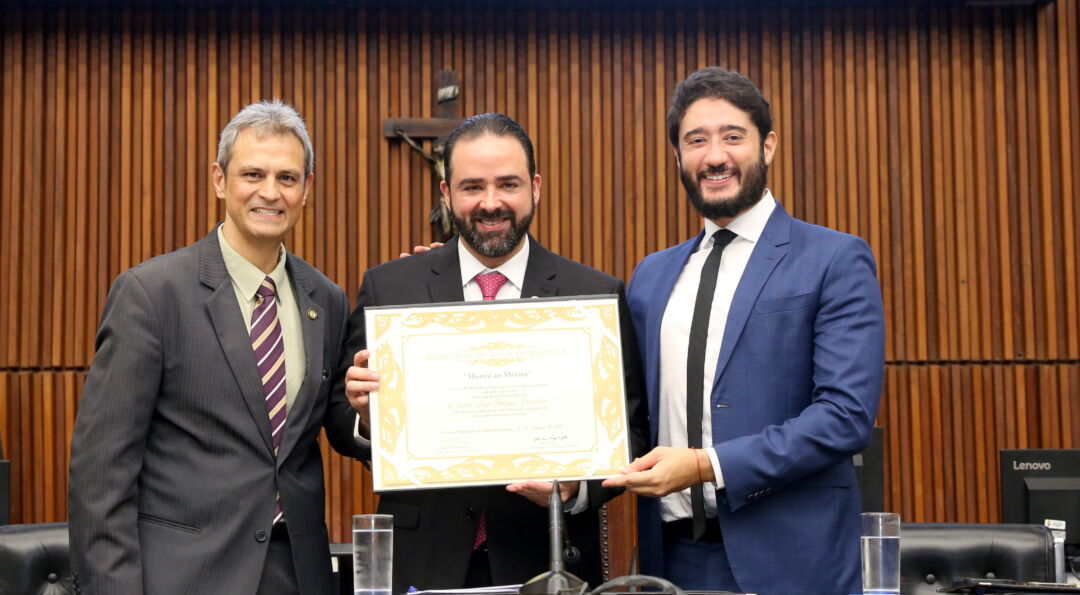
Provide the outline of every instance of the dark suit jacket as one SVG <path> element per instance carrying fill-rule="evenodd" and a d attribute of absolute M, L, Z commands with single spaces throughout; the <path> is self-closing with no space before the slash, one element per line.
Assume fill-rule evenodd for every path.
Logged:
<path fill-rule="evenodd" d="M 495 584 L 521 583 L 549 569 L 547 510 L 500 486 L 486 487 L 387 492 L 380 496 L 379 513 L 394 514 L 394 592 L 404 592 L 410 585 L 422 589 L 463 587 L 480 512 L 486 510 L 488 549 Z M 363 280 L 358 304 L 349 321 L 349 336 L 339 373 L 342 378 L 356 351 L 366 346 L 363 307 L 464 301 L 456 237 L 440 248 L 368 269 Z M 549 252 L 533 238 L 521 297 L 539 297 L 605 294 L 623 295 L 625 285 L 616 278 Z M 567 570 L 597 586 L 602 578 L 598 534 L 598 508 L 619 492 L 601 488 L 598 481 L 589 484 L 589 510 L 568 517 L 568 533 L 573 544 L 582 551 L 581 560 L 567 564 Z M 636 342 L 624 306 L 621 313 L 628 413 L 633 455 L 642 454 L 648 431 L 636 357 Z M 343 394 L 343 381 L 339 379 L 333 392 Z"/>
<path fill-rule="evenodd" d="M 716 493 L 727 556 L 741 590 L 762 594 L 809 594 L 832 595 L 860 592 L 859 497 L 851 456 L 865 448 L 875 419 L 882 387 L 884 366 L 884 323 L 881 297 L 872 254 L 862 239 L 794 219 L 777 204 L 737 286 L 727 319 L 711 395 L 712 439 L 727 488 Z M 672 289 L 703 234 L 646 258 L 635 271 L 628 293 L 629 304 L 642 346 L 653 442 L 658 432 L 660 326 Z M 662 575 L 663 567 L 658 499 L 638 498 L 642 572 Z"/>
<path fill-rule="evenodd" d="M 288 253 L 287 268 L 300 309 L 307 363 L 303 383 L 289 412 L 279 456 L 273 457 L 268 416 L 252 347 L 214 231 L 196 244 L 147 261 L 119 275 L 104 306 L 97 338 L 97 351 L 86 382 L 73 434 L 69 494 L 72 567 L 85 594 L 255 593 L 266 556 L 273 515 L 275 488 L 280 491 L 300 586 L 304 593 L 327 593 L 332 588 L 324 505 L 323 469 L 317 437 L 327 414 L 328 392 L 342 341 L 348 303 L 341 289 L 300 259 Z M 326 426 L 336 448 L 353 456 L 360 455 L 351 434 L 331 431 L 343 424 Z"/>

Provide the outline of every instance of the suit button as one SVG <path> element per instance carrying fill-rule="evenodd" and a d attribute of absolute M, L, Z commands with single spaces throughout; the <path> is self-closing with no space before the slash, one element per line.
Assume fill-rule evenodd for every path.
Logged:
<path fill-rule="evenodd" d="M 467 520 L 472 520 L 476 518 L 477 512 L 476 508 L 471 506 L 466 509 L 466 513 L 465 515 Z"/>
<path fill-rule="evenodd" d="M 266 541 L 267 537 L 266 531 L 260 529 L 255 532 L 255 537 L 256 541 L 261 542 L 259 543 Z"/>

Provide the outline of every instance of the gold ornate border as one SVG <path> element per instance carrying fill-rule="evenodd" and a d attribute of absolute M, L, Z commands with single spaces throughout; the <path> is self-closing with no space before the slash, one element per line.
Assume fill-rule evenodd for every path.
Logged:
<path fill-rule="evenodd" d="M 375 395 L 373 465 L 376 491 L 421 487 L 443 487 L 474 484 L 509 483 L 533 479 L 570 479 L 616 475 L 627 462 L 627 437 L 617 299 L 607 298 L 583 300 L 530 300 L 520 306 L 497 304 L 371 310 L 368 314 L 369 337 L 373 337 L 370 366 L 380 372 L 380 389 Z M 569 330 L 577 328 L 590 335 L 594 407 L 606 441 L 606 460 L 597 461 L 594 453 L 496 453 L 480 457 L 432 459 L 404 455 L 408 421 L 405 401 L 407 377 L 396 354 L 409 336 L 446 334 L 450 337 L 463 334 L 504 332 L 511 333 L 535 329 Z M 521 335 L 515 335 L 515 344 L 505 343 L 506 347 L 518 347 Z M 593 327 L 598 320 L 603 332 Z"/>

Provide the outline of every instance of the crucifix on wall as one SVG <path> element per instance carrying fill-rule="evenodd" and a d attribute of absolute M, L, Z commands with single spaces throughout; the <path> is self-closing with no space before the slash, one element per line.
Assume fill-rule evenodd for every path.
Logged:
<path fill-rule="evenodd" d="M 446 138 L 453 129 L 464 120 L 460 117 L 458 98 L 461 92 L 458 83 L 458 73 L 453 70 L 441 70 L 438 76 L 438 86 L 434 109 L 435 116 L 430 118 L 387 118 L 384 122 L 384 138 L 400 138 L 431 163 L 436 182 L 442 181 L 445 172 L 443 154 Z M 435 240 L 444 241 L 451 236 L 452 230 L 449 214 L 440 198 L 440 192 L 436 190 L 429 219 L 435 227 Z M 420 142 L 426 139 L 433 139 L 430 152 L 424 149 Z"/>

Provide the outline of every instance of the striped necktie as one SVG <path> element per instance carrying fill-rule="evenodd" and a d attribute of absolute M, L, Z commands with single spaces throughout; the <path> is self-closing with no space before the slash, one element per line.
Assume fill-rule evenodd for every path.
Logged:
<path fill-rule="evenodd" d="M 256 305 L 252 318 L 250 336 L 263 386 L 268 413 L 275 458 L 279 450 L 286 420 L 285 352 L 278 312 L 276 296 L 276 283 L 267 275 L 257 290 Z M 280 495 L 276 493 L 274 523 L 280 521 L 283 515 L 280 499 Z"/>

